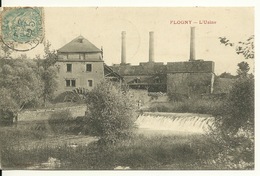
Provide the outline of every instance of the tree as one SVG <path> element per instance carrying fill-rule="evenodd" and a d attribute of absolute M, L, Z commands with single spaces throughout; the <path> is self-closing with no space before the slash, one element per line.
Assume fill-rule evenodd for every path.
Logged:
<path fill-rule="evenodd" d="M 228 168 L 235 169 L 252 169 L 254 166 L 254 77 L 247 74 L 250 68 L 247 62 L 242 62 L 238 64 L 238 78 L 234 84 L 231 91 L 227 96 L 226 100 L 216 116 L 215 125 L 215 130 L 213 130 L 213 138 L 218 141 L 218 145 L 223 148 L 216 160 L 218 164 L 225 164 Z M 236 48 L 236 54 L 243 54 L 245 59 L 254 59 L 254 36 L 252 36 L 245 42 L 239 42 Z M 230 43 L 228 39 L 224 38 L 220 38 L 220 42 L 228 46 L 236 46 L 232 43 Z"/>
<path fill-rule="evenodd" d="M 90 130 L 89 132 L 92 134 L 100 137 L 100 144 L 109 144 L 114 143 L 118 140 L 127 138 L 127 137 L 131 136 L 132 132 L 134 128 L 134 121 L 136 120 L 135 113 L 135 109 L 136 107 L 134 101 L 129 97 L 128 93 L 124 93 L 119 86 L 114 85 L 108 81 L 103 81 L 98 85 L 90 92 L 86 95 L 86 102 L 88 106 L 87 114 L 86 118 L 88 119 L 86 123 Z"/>
<path fill-rule="evenodd" d="M 57 79 L 56 81 L 57 73 L 55 67 L 54 69 L 54 64 L 56 63 L 58 56 L 57 58 L 57 54 L 55 50 L 50 50 L 51 45 L 49 41 L 48 41 L 44 43 L 44 55 L 42 60 L 40 57 L 41 56 L 36 56 L 36 60 L 38 68 L 38 73 L 43 83 L 43 92 L 42 94 L 43 98 L 45 107 L 47 102 L 47 101 L 51 101 L 54 96 L 54 93 L 57 87 Z"/>
<path fill-rule="evenodd" d="M 249 64 L 248 63 L 243 61 L 244 62 L 240 62 L 238 65 L 239 68 L 237 69 L 237 73 L 239 77 L 246 77 L 248 75 L 248 71 L 250 70 Z"/>
<path fill-rule="evenodd" d="M 0 95 L 1 99 L 0 104 L 0 108 L 1 114 L 15 114 L 26 106 L 30 105 L 35 106 L 40 102 L 40 97 L 42 90 L 42 85 L 38 78 L 36 73 L 37 67 L 33 60 L 15 59 L 1 59 L 0 62 L 1 69 L 0 70 Z"/>
<path fill-rule="evenodd" d="M 237 77 L 231 74 L 232 73 L 225 72 L 219 75 L 220 78 L 228 78 L 233 79 Z"/>

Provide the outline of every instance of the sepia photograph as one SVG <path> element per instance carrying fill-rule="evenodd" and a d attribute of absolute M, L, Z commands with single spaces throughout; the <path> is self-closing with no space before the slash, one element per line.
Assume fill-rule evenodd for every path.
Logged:
<path fill-rule="evenodd" d="M 173 170 L 255 170 L 255 22 L 254 7 L 2 7 L 0 14 L 0 169 L 5 170 Z"/>

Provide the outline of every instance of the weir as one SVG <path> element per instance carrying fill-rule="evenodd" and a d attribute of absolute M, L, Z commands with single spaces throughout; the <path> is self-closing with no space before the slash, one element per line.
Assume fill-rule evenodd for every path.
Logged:
<path fill-rule="evenodd" d="M 204 114 L 182 113 L 159 113 L 145 112 L 145 113 L 139 116 L 135 123 L 141 130 L 159 131 L 164 132 L 162 131 L 166 131 L 174 133 L 191 133 L 204 134 L 208 132 L 210 128 L 213 124 L 214 117 L 210 115 Z"/>

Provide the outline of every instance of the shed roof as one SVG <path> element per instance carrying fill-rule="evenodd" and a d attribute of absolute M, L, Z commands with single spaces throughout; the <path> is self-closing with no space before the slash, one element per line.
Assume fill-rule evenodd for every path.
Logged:
<path fill-rule="evenodd" d="M 101 53 L 101 50 L 98 48 L 93 44 L 81 35 L 77 37 L 70 42 L 65 45 L 58 50 L 58 52 L 67 53 Z"/>

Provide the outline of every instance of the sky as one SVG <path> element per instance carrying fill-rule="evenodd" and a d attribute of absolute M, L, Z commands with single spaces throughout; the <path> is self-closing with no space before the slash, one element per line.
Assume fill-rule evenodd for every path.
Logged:
<path fill-rule="evenodd" d="M 237 66 L 239 62 L 245 61 L 243 57 L 236 54 L 234 48 L 221 45 L 218 38 L 225 36 L 233 42 L 244 41 L 250 36 L 254 34 L 254 8 L 246 7 L 174 7 L 170 8 L 162 7 L 145 7 L 147 8 L 135 7 L 128 8 L 120 7 L 91 7 L 78 8 L 66 7 L 44 7 L 45 40 L 49 40 L 52 45 L 52 49 L 58 49 L 75 38 L 81 35 L 87 39 L 99 48 L 103 47 L 105 63 L 109 65 L 115 64 L 119 64 L 121 59 L 121 32 L 126 30 L 126 60 L 133 65 L 137 65 L 141 62 L 147 62 L 149 54 L 149 32 L 154 31 L 155 52 L 154 57 L 156 62 L 170 62 L 189 61 L 190 33 L 190 27 L 194 25 L 195 29 L 196 59 L 210 60 L 215 62 L 215 73 L 218 74 L 225 72 L 236 74 Z M 27 55 L 32 57 L 43 52 L 43 46 L 39 45 L 34 49 L 28 52 Z M 215 24 L 197 24 L 201 21 L 215 21 Z M 191 24 L 173 24 L 181 21 L 191 21 Z M 250 65 L 252 72 L 254 66 L 252 60 L 246 60 Z"/>

